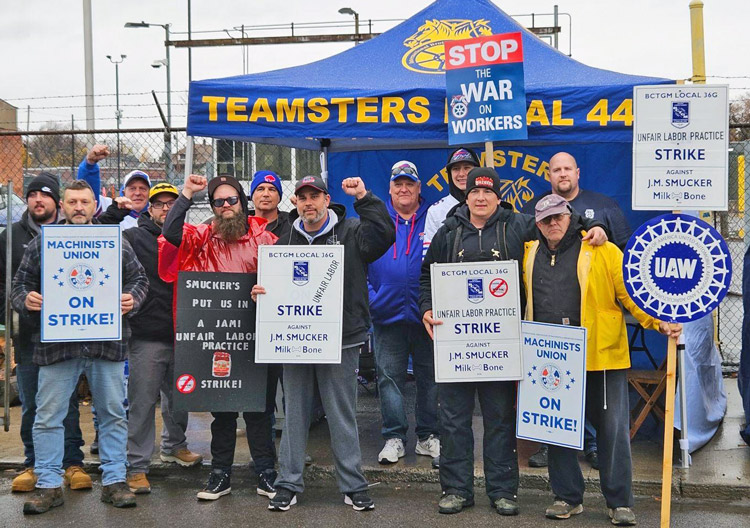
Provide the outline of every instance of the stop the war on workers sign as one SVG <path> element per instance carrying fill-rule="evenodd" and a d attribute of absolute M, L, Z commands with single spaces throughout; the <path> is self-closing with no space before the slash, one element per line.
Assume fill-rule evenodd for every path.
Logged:
<path fill-rule="evenodd" d="M 518 388 L 516 437 L 520 438 L 579 450 L 583 448 L 586 383 L 586 328 L 525 321 L 522 324 L 522 347 L 524 374 Z"/>
<path fill-rule="evenodd" d="M 490 261 L 466 263 L 431 264 L 433 317 L 443 323 L 434 327 L 435 381 L 440 382 L 491 381 L 516 380 L 521 379 L 522 371 L 520 348 L 520 297 L 518 267 L 517 261 Z"/>
<path fill-rule="evenodd" d="M 43 299 L 41 318 L 41 342 L 121 340 L 121 238 L 119 225 L 43 225 L 42 230 L 41 292 Z"/>
<path fill-rule="evenodd" d="M 490 141 L 527 139 L 526 102 L 524 79 L 522 37 L 520 32 L 445 42 L 447 99 L 449 107 L 449 145 Z"/>

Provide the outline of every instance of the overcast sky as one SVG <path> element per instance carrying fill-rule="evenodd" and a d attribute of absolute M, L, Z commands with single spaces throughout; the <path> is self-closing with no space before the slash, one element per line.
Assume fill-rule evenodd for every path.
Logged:
<path fill-rule="evenodd" d="M 24 130 L 30 105 L 30 127 L 37 130 L 52 120 L 69 126 L 73 114 L 79 128 L 84 128 L 84 65 L 82 0 L 0 0 L 0 98 L 18 107 L 18 126 Z M 628 73 L 683 79 L 691 76 L 689 0 L 559 0 L 559 11 L 571 15 L 561 19 L 560 49 L 587 65 Z M 187 0 L 93 0 L 93 41 L 97 128 L 115 128 L 115 68 L 105 56 L 128 55 L 120 67 L 120 101 L 123 112 L 123 128 L 160 126 L 149 91 L 166 91 L 166 71 L 150 67 L 153 61 L 165 57 L 163 28 L 125 29 L 124 24 L 130 20 L 172 25 L 173 33 L 187 32 Z M 359 12 L 363 27 L 368 19 L 407 19 L 430 3 L 426 0 L 192 0 L 193 32 L 217 31 L 193 36 L 207 38 L 225 37 L 224 28 L 239 37 L 233 27 L 312 22 L 337 22 L 351 26 L 332 28 L 326 32 L 353 32 L 353 17 L 338 14 L 338 8 L 348 6 Z M 750 18 L 750 3 L 746 0 L 704 0 L 707 82 L 731 85 L 730 98 L 736 98 L 750 90 L 750 63 L 745 42 Z M 251 73 L 307 63 L 341 52 L 353 44 L 304 44 L 249 47 L 249 62 L 244 66 L 242 47 L 204 48 L 193 50 L 193 79 L 211 78 L 242 74 L 245 67 Z M 188 83 L 188 51 L 172 48 L 173 126 L 184 126 Z M 496 5 L 511 15 L 552 13 L 554 1 L 526 0 L 495 0 Z M 290 34 L 288 29 L 253 31 L 249 36 Z M 372 30 L 382 32 L 399 22 L 376 22 Z M 552 25 L 552 17 L 537 17 L 537 25 Z M 530 26 L 530 17 L 518 17 L 519 21 Z M 185 39 L 186 35 L 175 34 L 172 39 Z"/>

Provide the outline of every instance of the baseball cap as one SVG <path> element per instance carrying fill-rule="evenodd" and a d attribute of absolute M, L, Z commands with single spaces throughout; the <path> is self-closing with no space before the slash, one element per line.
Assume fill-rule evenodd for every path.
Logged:
<path fill-rule="evenodd" d="M 395 163 L 392 167 L 390 181 L 393 181 L 400 177 L 406 177 L 415 182 L 419 182 L 419 177 L 417 169 L 413 163 L 406 160 L 402 160 Z"/>
<path fill-rule="evenodd" d="M 486 167 L 478 167 L 473 169 L 468 173 L 466 190 L 465 192 L 468 197 L 469 192 L 475 188 L 480 187 L 491 189 L 501 200 L 500 181 L 499 176 L 494 169 Z"/>
<path fill-rule="evenodd" d="M 561 196 L 554 194 L 550 194 L 540 199 L 535 206 L 535 218 L 536 222 L 539 222 L 545 218 L 558 214 L 571 214 L 571 208 L 568 202 Z"/>
<path fill-rule="evenodd" d="M 475 152 L 472 149 L 464 147 L 460 147 L 451 152 L 446 163 L 446 169 L 449 173 L 452 166 L 460 162 L 466 162 L 478 167 L 480 166 L 479 158 Z"/>
<path fill-rule="evenodd" d="M 304 177 L 298 181 L 295 187 L 295 195 L 304 187 L 311 187 L 328 194 L 327 185 L 320 176 L 310 175 Z"/>
<path fill-rule="evenodd" d="M 212 200 L 215 192 L 218 187 L 222 185 L 228 185 L 234 188 L 238 193 L 242 210 L 247 213 L 248 209 L 248 200 L 245 191 L 239 181 L 234 177 L 227 175 L 221 175 L 213 178 L 208 182 L 207 189 L 209 200 Z"/>
<path fill-rule="evenodd" d="M 138 170 L 134 170 L 129 173 L 124 177 L 123 184 L 123 189 L 135 178 L 139 178 L 144 180 L 150 189 L 151 186 L 150 178 L 148 174 L 142 171 Z"/>
<path fill-rule="evenodd" d="M 155 196 L 161 193 L 168 193 L 172 194 L 177 197 L 179 197 L 179 191 L 174 185 L 164 182 L 155 185 L 150 189 L 149 194 L 149 201 L 152 201 Z"/>

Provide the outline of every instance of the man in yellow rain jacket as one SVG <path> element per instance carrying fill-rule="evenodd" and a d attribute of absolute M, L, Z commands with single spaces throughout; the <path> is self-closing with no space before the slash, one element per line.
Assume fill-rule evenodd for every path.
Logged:
<path fill-rule="evenodd" d="M 635 525 L 632 489 L 632 466 L 629 437 L 629 410 L 626 371 L 631 367 L 624 316 L 618 301 L 645 327 L 673 337 L 679 336 L 682 326 L 659 321 L 649 316 L 637 307 L 626 291 L 622 274 L 623 254 L 617 246 L 608 242 L 596 248 L 580 242 L 584 232 L 578 230 L 570 215 L 577 215 L 561 196 L 549 195 L 538 202 L 535 208 L 535 219 L 539 234 L 538 241 L 526 242 L 523 275 L 527 295 L 526 320 L 585 327 L 587 331 L 586 390 L 586 415 L 596 429 L 599 442 L 601 486 L 613 525 Z M 549 445 L 549 478 L 555 501 L 546 511 L 547 518 L 566 519 L 583 511 L 584 480 L 578 463 L 576 450 Z"/>

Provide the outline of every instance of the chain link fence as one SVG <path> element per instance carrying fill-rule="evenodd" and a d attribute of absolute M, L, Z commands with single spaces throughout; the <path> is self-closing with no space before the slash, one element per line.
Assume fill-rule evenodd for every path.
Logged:
<path fill-rule="evenodd" d="M 25 207 L 21 202 L 29 181 L 42 172 L 55 174 L 63 186 L 75 179 L 78 166 L 94 143 L 109 146 L 110 156 L 99 163 L 101 172 L 102 194 L 109 196 L 118 195 L 124 178 L 131 170 L 142 170 L 149 174 L 153 183 L 165 181 L 178 185 L 182 184 L 184 177 L 187 136 L 184 129 L 173 129 L 171 135 L 160 129 L 129 129 L 125 130 L 81 131 L 45 131 L 22 133 L 0 132 L 0 182 L 13 182 L 13 191 L 20 198 L 13 203 L 15 209 L 11 223 L 19 219 Z M 274 170 L 283 181 L 284 199 L 280 206 L 283 211 L 291 208 L 289 200 L 297 179 L 309 174 L 319 174 L 321 170 L 319 152 L 272 145 L 195 138 L 192 172 L 210 177 L 220 174 L 229 174 L 241 181 L 249 193 L 252 176 L 258 169 Z M 204 193 L 196 198 L 197 204 L 191 211 L 188 222 L 200 223 L 211 217 L 211 211 Z M 0 226 L 5 226 L 5 192 L 0 197 Z"/>
<path fill-rule="evenodd" d="M 750 128 L 746 125 L 730 125 L 729 177 L 729 211 L 713 214 L 713 224 L 726 241 L 731 254 L 733 274 L 728 294 L 716 312 L 716 337 L 725 373 L 736 372 L 739 365 L 742 343 L 742 322 L 743 316 L 742 289 L 743 263 L 744 255 L 750 242 L 750 200 L 750 183 L 747 162 L 750 162 Z"/>
<path fill-rule="evenodd" d="M 22 198 L 29 181 L 43 171 L 55 174 L 63 185 L 75 179 L 78 166 L 91 146 L 101 143 L 109 146 L 111 155 L 100 163 L 103 195 L 118 195 L 124 176 L 135 169 L 146 171 L 154 183 L 164 181 L 180 185 L 184 177 L 187 137 L 184 129 L 173 129 L 171 135 L 160 129 L 129 129 L 96 131 L 46 131 L 22 133 L 0 132 L 0 182 L 12 182 L 17 199 L 13 198 L 14 211 L 12 221 L 17 221 L 25 208 Z M 750 211 L 746 211 L 750 190 L 748 167 L 750 163 L 750 125 L 732 125 L 729 159 L 729 211 L 714 214 L 712 220 L 728 244 L 732 256 L 733 276 L 729 293 L 716 312 L 717 341 L 726 373 L 738 368 L 742 339 L 742 268 L 744 253 L 750 242 Z M 193 171 L 211 178 L 218 174 L 229 174 L 241 181 L 249 193 L 251 179 L 255 171 L 262 169 L 273 170 L 282 178 L 284 190 L 281 210 L 291 210 L 289 198 L 298 179 L 309 174 L 319 174 L 321 169 L 319 152 L 279 146 L 197 138 L 194 145 Z M 191 210 L 187 220 L 191 223 L 200 223 L 209 219 L 212 213 L 205 195 L 196 197 L 196 205 Z M 0 192 L 0 230 L 6 225 L 5 210 L 6 192 Z"/>

